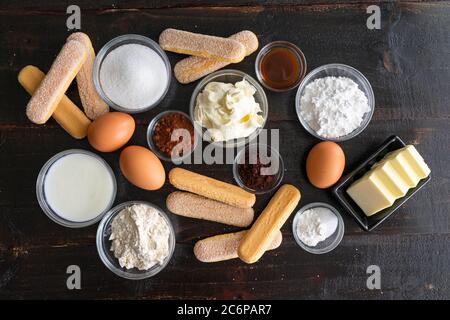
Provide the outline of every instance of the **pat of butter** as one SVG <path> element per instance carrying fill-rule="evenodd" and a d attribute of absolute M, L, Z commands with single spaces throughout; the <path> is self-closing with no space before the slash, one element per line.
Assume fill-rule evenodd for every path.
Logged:
<path fill-rule="evenodd" d="M 350 196 L 364 212 L 368 217 L 384 209 L 390 207 L 394 203 L 395 199 L 394 197 L 384 185 L 383 180 L 381 180 L 379 176 L 372 174 L 368 174 L 355 182 L 348 188 L 347 192 Z"/>
<path fill-rule="evenodd" d="M 347 192 L 350 196 L 364 212 L 368 217 L 392 205 L 395 200 L 405 196 L 409 189 L 417 186 L 421 179 L 425 178 L 430 174 L 430 170 L 414 146 L 410 145 L 387 154 L 384 158 L 373 166 L 363 177 L 356 181 L 348 188 Z"/>

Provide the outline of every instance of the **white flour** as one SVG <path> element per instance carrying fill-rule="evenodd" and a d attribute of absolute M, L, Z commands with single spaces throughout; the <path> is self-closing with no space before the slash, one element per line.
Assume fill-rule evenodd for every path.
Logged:
<path fill-rule="evenodd" d="M 113 220 L 111 226 L 112 232 L 110 238 L 112 242 L 111 250 L 119 261 L 120 266 L 128 269 L 137 268 L 140 270 L 147 270 L 156 264 L 162 264 L 169 253 L 169 240 L 170 230 L 168 224 L 156 209 L 142 204 L 138 204 L 123 209 Z"/>
<path fill-rule="evenodd" d="M 301 215 L 298 220 L 297 230 L 297 234 L 302 242 L 309 246 L 314 247 L 320 242 L 325 240 L 333 234 L 337 228 L 338 224 L 338 220 L 336 216 L 330 209 L 323 207 L 317 207 L 305 211 Z"/>
<path fill-rule="evenodd" d="M 370 111 L 368 100 L 363 91 L 359 89 L 357 84 L 352 80 L 346 77 L 330 77 L 319 78 L 307 85 L 301 100 L 301 106 L 300 115 L 317 134 L 325 138 L 336 138 L 347 135 L 359 127 L 362 123 L 364 114 Z"/>

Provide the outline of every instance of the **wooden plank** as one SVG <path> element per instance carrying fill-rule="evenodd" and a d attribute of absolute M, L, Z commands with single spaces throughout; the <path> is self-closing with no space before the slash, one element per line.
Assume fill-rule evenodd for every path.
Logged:
<path fill-rule="evenodd" d="M 119 278 L 107 270 L 98 259 L 91 259 L 97 253 L 93 244 L 82 244 L 77 246 L 34 248 L 25 250 L 17 249 L 5 258 L 9 266 L 2 271 L 0 298 L 103 298 L 158 299 L 162 298 L 245 299 L 263 298 L 282 299 L 302 298 L 309 299 L 348 299 L 357 297 L 363 299 L 391 299 L 450 298 L 448 274 L 439 271 L 447 268 L 450 262 L 450 256 L 447 249 L 450 236 L 437 234 L 431 235 L 381 235 L 364 234 L 356 236 L 347 236 L 339 248 L 329 255 L 317 256 L 306 253 L 299 249 L 289 234 L 285 236 L 281 249 L 266 254 L 257 265 L 246 265 L 236 260 L 213 264 L 204 264 L 197 262 L 191 253 L 192 244 L 177 244 L 175 255 L 167 268 L 156 277 L 141 281 L 128 281 Z M 69 263 L 78 264 L 82 271 L 82 290 L 68 291 L 65 286 L 67 275 L 65 271 Z M 382 271 L 382 290 L 368 290 L 366 286 L 366 267 L 371 264 L 378 264 Z"/>
<path fill-rule="evenodd" d="M 160 0 L 142 0 L 120 1 L 111 2 L 106 0 L 98 1 L 79 1 L 76 3 L 82 10 L 106 10 L 165 9 L 181 8 L 204 7 L 249 7 L 262 6 L 266 7 L 283 6 L 299 6 L 322 5 L 331 6 L 342 5 L 388 3 L 396 2 L 393 0 L 376 1 L 364 0 L 243 0 L 245 1 L 237 0 L 174 0 L 170 1 Z M 39 3 L 31 0 L 24 0 L 19 3 L 12 0 L 7 0 L 2 3 L 1 10 L 8 11 L 25 11 L 29 12 L 40 11 L 58 11 L 65 10 L 69 5 L 76 4 L 68 1 L 40 1 Z M 414 0 L 410 2 L 420 2 L 420 0 Z"/>

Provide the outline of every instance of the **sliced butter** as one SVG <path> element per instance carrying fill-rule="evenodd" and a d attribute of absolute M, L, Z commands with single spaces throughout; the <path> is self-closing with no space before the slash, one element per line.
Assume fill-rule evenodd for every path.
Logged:
<path fill-rule="evenodd" d="M 384 209 L 389 207 L 394 203 L 395 199 L 394 195 L 384 186 L 383 182 L 378 175 L 368 174 L 355 182 L 348 188 L 347 192 L 350 196 L 368 217 Z"/>
<path fill-rule="evenodd" d="M 363 177 L 356 181 L 348 188 L 347 192 L 350 196 L 364 212 L 368 217 L 392 205 L 395 200 L 405 196 L 409 189 L 417 186 L 421 179 L 425 178 L 430 174 L 430 170 L 414 146 L 410 145 L 394 151 L 388 154 L 380 161 L 373 166 Z"/>
<path fill-rule="evenodd" d="M 378 178 L 395 198 L 403 197 L 407 192 L 409 188 L 408 184 L 404 181 L 399 173 L 390 161 L 388 161 L 383 163 L 376 167 L 372 170 L 372 174 L 377 176 Z"/>

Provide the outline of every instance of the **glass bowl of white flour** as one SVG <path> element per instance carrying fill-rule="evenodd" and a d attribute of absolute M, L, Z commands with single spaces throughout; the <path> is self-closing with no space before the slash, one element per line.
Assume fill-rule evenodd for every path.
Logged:
<path fill-rule="evenodd" d="M 292 229 L 294 237 L 298 245 L 306 251 L 315 254 L 322 254 L 327 253 L 335 249 L 340 243 L 344 234 L 344 223 L 341 215 L 334 207 L 326 203 L 319 202 L 315 202 L 304 206 L 297 212 L 293 220 Z"/>
<path fill-rule="evenodd" d="M 365 76 L 360 72 L 354 68 L 343 64 L 328 64 L 317 68 L 310 72 L 303 80 L 298 89 L 295 102 L 297 115 L 303 127 L 311 134 L 317 138 L 323 140 L 338 141 L 345 141 L 353 138 L 359 134 L 366 128 L 370 121 L 374 112 L 375 102 L 374 94 L 371 85 Z"/>
<path fill-rule="evenodd" d="M 163 270 L 169 263 L 173 254 L 175 246 L 175 233 L 171 221 L 163 210 L 149 202 L 139 201 L 129 201 L 120 204 L 111 209 L 104 217 L 98 227 L 96 237 L 97 250 L 102 261 L 109 270 L 121 277 L 133 280 L 141 280 L 154 276 Z"/>

